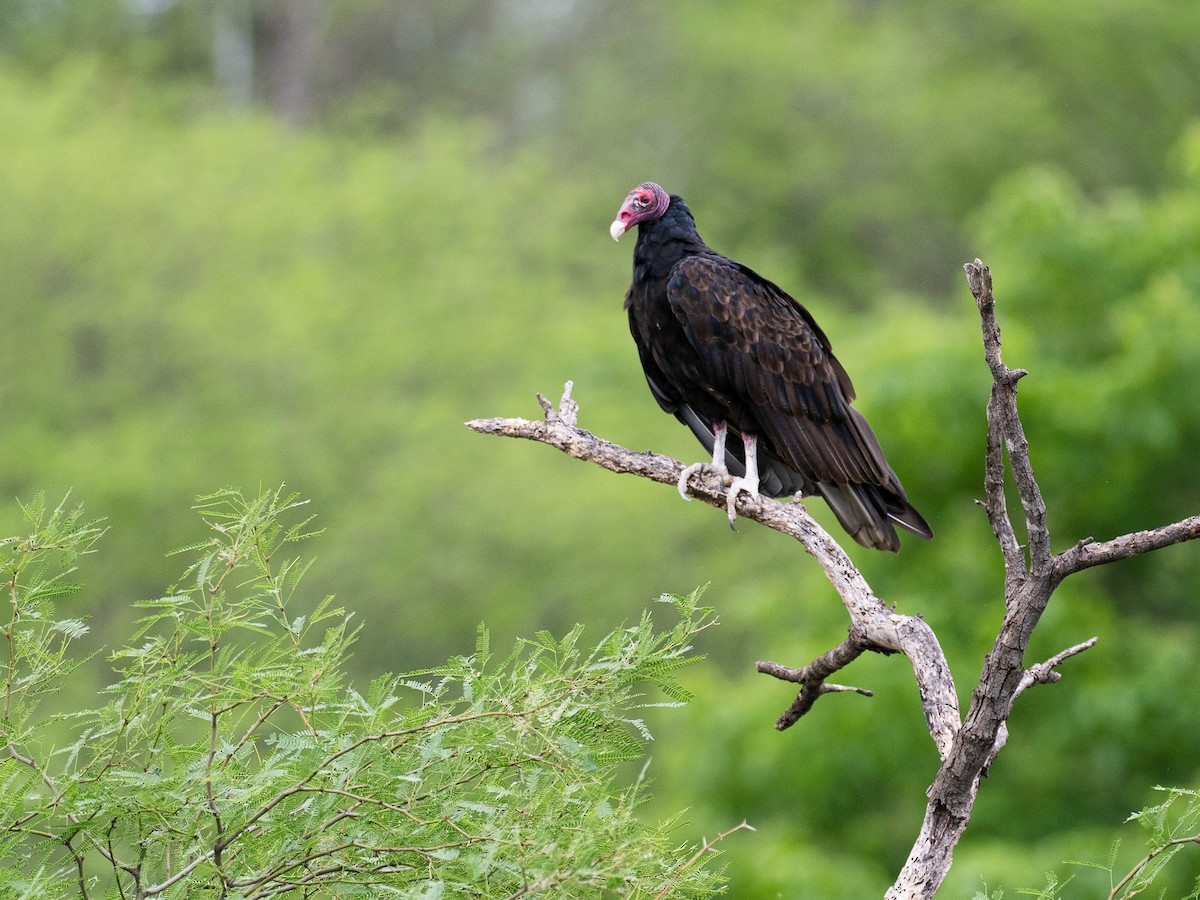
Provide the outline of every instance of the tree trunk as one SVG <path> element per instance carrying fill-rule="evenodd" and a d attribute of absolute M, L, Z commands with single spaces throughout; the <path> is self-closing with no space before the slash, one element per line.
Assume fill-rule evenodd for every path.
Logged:
<path fill-rule="evenodd" d="M 314 109 L 314 71 L 318 48 L 324 0 L 275 0 L 265 7 L 261 15 L 262 59 L 272 109 L 289 125 L 298 126 L 308 121 Z"/>
<path fill-rule="evenodd" d="M 245 0 L 216 0 L 213 16 L 213 34 L 212 55 L 214 80 L 228 107 L 248 108 L 253 101 L 255 73 L 253 6 Z"/>

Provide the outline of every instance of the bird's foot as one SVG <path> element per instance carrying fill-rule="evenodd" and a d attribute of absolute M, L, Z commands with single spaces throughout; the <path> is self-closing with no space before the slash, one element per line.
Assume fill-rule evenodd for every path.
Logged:
<path fill-rule="evenodd" d="M 688 483 L 691 477 L 695 474 L 709 469 L 724 479 L 730 476 L 728 469 L 723 465 L 698 462 L 689 465 L 682 470 L 677 482 L 677 488 L 682 498 L 689 502 L 694 498 L 688 494 Z"/>
<path fill-rule="evenodd" d="M 693 498 L 688 495 L 688 482 L 691 476 L 704 468 L 707 464 L 700 462 L 686 466 L 681 473 L 677 482 L 677 488 L 682 498 L 686 501 L 690 502 Z"/>
<path fill-rule="evenodd" d="M 739 477 L 733 479 L 727 491 L 726 507 L 731 528 L 733 527 L 736 519 L 736 505 L 739 494 L 745 493 L 755 501 L 760 501 L 759 482 L 757 478 L 749 478 Z"/>

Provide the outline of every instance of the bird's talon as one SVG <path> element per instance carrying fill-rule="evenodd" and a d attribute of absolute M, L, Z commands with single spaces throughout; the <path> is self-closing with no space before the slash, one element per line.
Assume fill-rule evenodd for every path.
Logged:
<path fill-rule="evenodd" d="M 738 495 L 744 492 L 756 502 L 760 500 L 758 479 L 753 480 L 746 478 L 734 478 L 728 488 L 726 504 L 729 521 L 732 528 L 737 516 L 736 507 Z"/>
<path fill-rule="evenodd" d="M 677 488 L 682 498 L 690 503 L 693 498 L 688 495 L 688 482 L 691 476 L 702 469 L 704 465 L 703 463 L 694 463 L 684 468 L 677 482 Z"/>

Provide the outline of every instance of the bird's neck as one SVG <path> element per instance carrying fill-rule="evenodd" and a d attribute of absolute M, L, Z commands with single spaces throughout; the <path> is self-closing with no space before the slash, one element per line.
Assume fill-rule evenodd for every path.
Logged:
<path fill-rule="evenodd" d="M 644 283 L 665 281 L 674 265 L 687 256 L 711 252 L 697 233 L 691 213 L 681 200 L 672 196 L 670 205 L 663 217 L 652 222 L 644 222 L 638 225 L 638 237 L 634 251 L 634 281 Z"/>

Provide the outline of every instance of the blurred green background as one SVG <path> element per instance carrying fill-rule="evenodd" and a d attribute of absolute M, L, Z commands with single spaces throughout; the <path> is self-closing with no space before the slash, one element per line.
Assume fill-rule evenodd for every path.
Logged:
<path fill-rule="evenodd" d="M 785 735 L 771 728 L 792 692 L 752 671 L 756 658 L 802 664 L 842 639 L 847 622 L 835 595 L 797 545 L 747 522 L 733 535 L 718 510 L 681 502 L 669 489 L 584 466 L 542 446 L 473 435 L 461 423 L 476 416 L 540 416 L 534 396 L 575 380 L 583 427 L 631 447 L 699 459 L 691 434 L 657 409 L 644 383 L 622 309 L 633 241 L 614 246 L 606 229 L 627 190 L 650 178 L 687 197 L 707 242 L 783 284 L 823 323 L 907 492 L 938 532 L 894 557 L 850 547 L 878 594 L 932 623 L 953 665 L 964 706 L 1001 617 L 1001 560 L 980 507 L 987 373 L 961 265 L 978 255 L 993 268 L 1008 364 L 1031 369 L 1020 396 L 1056 549 L 1182 518 L 1200 510 L 1200 402 L 1200 5 L 1167 0 L 698 2 L 674 5 L 568 0 L 91 0 L 87 3 L 0 0 L 0 532 L 20 529 L 17 498 L 70 491 L 112 528 L 82 572 L 93 650 L 125 636 L 136 600 L 160 594 L 180 573 L 166 552 L 199 536 L 192 498 L 221 486 L 289 486 L 310 497 L 325 529 L 306 585 L 315 598 L 333 591 L 364 626 L 355 661 L 359 677 L 425 666 L 470 649 L 481 619 L 499 646 L 536 629 L 587 623 L 596 638 L 659 595 L 704 585 L 724 624 L 706 635 L 708 662 L 689 673 L 698 701 L 657 721 L 650 773 L 660 810 L 689 809 L 680 839 L 697 840 L 748 819 L 757 829 L 725 843 L 735 898 L 879 896 L 911 848 L 937 761 L 904 660 L 864 658 L 845 677 L 877 694 L 828 700 Z M 1097 633 L 1099 647 L 1063 666 L 1064 682 L 1022 696 L 943 893 L 1040 885 L 1047 870 L 1075 876 L 1067 896 L 1106 893 L 1109 877 L 1063 860 L 1106 861 L 1113 838 L 1124 837 L 1118 865 L 1142 855 L 1137 836 L 1118 827 L 1158 783 L 1195 786 L 1200 776 L 1199 550 L 1187 545 L 1076 577 L 1059 590 L 1034 640 L 1031 662 Z M 1194 856 L 1177 864 L 1179 886 L 1200 872 Z"/>

